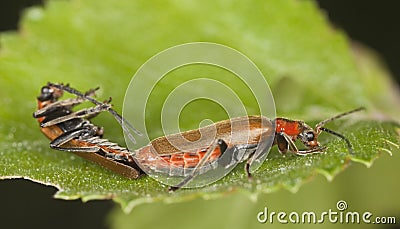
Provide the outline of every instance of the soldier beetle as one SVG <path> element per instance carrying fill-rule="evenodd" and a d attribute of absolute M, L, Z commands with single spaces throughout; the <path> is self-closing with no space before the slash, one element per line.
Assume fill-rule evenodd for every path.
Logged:
<path fill-rule="evenodd" d="M 98 88 L 91 90 L 75 98 L 62 100 L 58 100 L 63 94 L 65 88 L 69 88 L 68 85 L 59 85 L 48 83 L 49 84 L 41 88 L 41 94 L 37 97 L 38 109 L 32 116 L 39 121 L 42 133 L 51 140 L 50 147 L 57 150 L 71 152 L 84 158 L 95 162 L 119 174 L 135 179 L 141 174 L 141 170 L 137 166 L 130 155 L 129 150 L 103 138 L 103 128 L 97 126 L 91 123 L 90 119 L 104 111 L 109 111 L 121 124 L 123 120 L 111 107 L 110 100 L 104 103 L 97 102 L 95 107 L 84 109 L 74 112 L 71 108 L 83 102 L 92 100 L 91 96 Z"/>
<path fill-rule="evenodd" d="M 361 107 L 335 116 L 322 121 L 312 128 L 303 121 L 280 118 L 270 119 L 263 116 L 245 116 L 222 121 L 197 129 L 160 137 L 153 140 L 147 145 L 139 149 L 132 151 L 102 138 L 103 129 L 94 125 L 89 120 L 101 112 L 108 111 L 113 115 L 133 142 L 135 141 L 129 130 L 133 130 L 137 134 L 141 134 L 137 130 L 112 109 L 109 101 L 100 102 L 91 97 L 96 89 L 83 93 L 66 85 L 50 83 L 42 89 L 41 94 L 38 98 L 38 109 L 33 115 L 40 123 L 42 132 L 51 140 L 50 147 L 59 150 L 71 152 L 100 164 L 115 172 L 134 179 L 138 178 L 144 171 L 152 171 L 173 176 L 184 177 L 182 181 L 175 185 L 170 187 L 171 192 L 185 186 L 198 175 L 220 166 L 226 167 L 245 161 L 245 171 L 248 177 L 251 178 L 250 168 L 253 162 L 269 153 L 263 145 L 268 138 L 272 140 L 271 145 L 277 145 L 280 152 L 284 154 L 289 151 L 299 155 L 323 152 L 326 148 L 318 142 L 319 135 L 323 132 L 331 134 L 345 141 L 349 153 L 353 155 L 353 147 L 350 141 L 343 135 L 327 128 L 324 125 L 339 118 L 364 109 Z M 74 112 L 72 111 L 72 107 L 85 101 L 90 101 L 97 106 Z M 65 91 L 77 96 L 76 98 L 57 101 Z M 295 144 L 295 140 L 300 140 L 306 148 L 299 150 Z M 228 160 L 220 161 L 223 155 L 227 155 Z"/>

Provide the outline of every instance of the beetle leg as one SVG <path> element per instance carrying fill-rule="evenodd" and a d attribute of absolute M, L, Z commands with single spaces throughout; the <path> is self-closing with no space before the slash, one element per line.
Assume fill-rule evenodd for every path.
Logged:
<path fill-rule="evenodd" d="M 126 120 L 113 109 L 111 107 L 106 111 L 110 112 L 121 126 L 123 130 L 128 136 L 130 140 L 134 143 L 136 143 L 135 139 L 128 129 L 130 129 L 137 134 L 141 136 L 142 134 L 140 131 L 135 128 Z M 48 85 L 51 86 L 58 88 L 58 89 L 66 91 L 77 96 L 82 97 L 95 104 L 96 105 L 100 105 L 104 104 L 87 95 L 88 94 L 84 94 L 77 90 L 66 85 L 49 83 Z"/>
<path fill-rule="evenodd" d="M 42 128 L 58 124 L 72 119 L 92 117 L 104 111 L 106 111 L 111 108 L 111 105 L 109 104 L 104 103 L 91 108 L 82 109 L 82 110 L 66 115 L 56 118 L 46 122 L 42 122 L 41 125 Z"/>
<path fill-rule="evenodd" d="M 326 149 L 326 147 L 317 147 L 315 148 L 303 150 L 299 150 L 299 151 L 295 153 L 298 155 L 302 155 L 302 156 L 312 153 L 320 153 Z"/>
<path fill-rule="evenodd" d="M 74 98 L 57 101 L 46 106 L 34 112 L 33 117 L 36 118 L 37 118 L 49 115 L 51 113 L 64 107 L 68 107 L 70 108 L 80 104 L 85 101 L 88 100 L 84 97 L 76 97 L 78 98 Z M 99 89 L 97 88 L 95 89 L 90 89 L 89 91 L 85 92 L 85 95 L 90 96 L 94 95 L 95 91 Z"/>
<path fill-rule="evenodd" d="M 258 144 L 255 151 L 250 154 L 249 159 L 246 161 L 245 166 L 245 171 L 249 179 L 252 179 L 252 175 L 250 171 L 250 168 L 254 161 L 255 161 L 259 160 L 261 156 L 265 156 L 266 157 L 267 155 L 264 155 L 269 153 L 269 151 L 266 151 L 267 146 L 271 143 L 267 137 L 267 139 L 260 142 L 260 144 Z M 267 134 L 269 133 L 264 133 Z"/>
<path fill-rule="evenodd" d="M 56 138 L 50 143 L 50 147 L 54 149 L 63 151 L 72 152 L 97 152 L 101 149 L 100 148 L 96 146 L 90 147 L 65 147 L 61 146 L 63 145 L 74 139 L 76 139 L 83 136 L 93 136 L 93 131 L 90 130 L 86 128 L 79 128 L 81 129 L 77 129 L 66 132 L 62 134 Z"/>
<path fill-rule="evenodd" d="M 320 152 L 327 148 L 325 147 L 320 147 L 302 150 L 299 150 L 296 146 L 291 138 L 286 134 L 282 132 L 282 133 L 277 134 L 277 139 L 276 139 L 278 146 L 280 152 L 284 154 L 285 153 L 289 150 L 297 155 L 306 155 L 311 153 Z"/>
<path fill-rule="evenodd" d="M 59 110 L 60 108 L 67 107 L 72 107 L 81 103 L 85 101 L 85 99 L 80 97 L 75 98 L 63 100 L 62 100 L 52 103 L 34 112 L 33 115 L 34 118 L 37 118 L 49 115 L 50 114 L 55 111 Z"/>
<path fill-rule="evenodd" d="M 180 188 L 184 186 L 196 177 L 200 171 L 201 168 L 206 162 L 211 155 L 211 154 L 218 146 L 220 149 L 222 154 L 226 151 L 227 147 L 227 145 L 225 141 L 221 139 L 218 139 L 211 145 L 204 156 L 199 162 L 193 170 L 191 174 L 190 174 L 186 177 L 179 183 L 175 186 L 173 186 L 169 187 L 169 191 L 175 191 Z"/>
<path fill-rule="evenodd" d="M 278 146 L 280 153 L 284 154 L 288 151 L 291 151 L 297 154 L 299 151 L 292 139 L 285 133 L 283 132 L 276 134 L 276 142 Z"/>
<path fill-rule="evenodd" d="M 250 153 L 250 158 L 246 161 L 245 166 L 245 168 L 244 168 L 248 178 L 249 179 L 251 180 L 252 179 L 252 175 L 250 171 L 250 167 L 254 159 L 253 159 L 255 154 L 255 150 L 251 155 Z"/>

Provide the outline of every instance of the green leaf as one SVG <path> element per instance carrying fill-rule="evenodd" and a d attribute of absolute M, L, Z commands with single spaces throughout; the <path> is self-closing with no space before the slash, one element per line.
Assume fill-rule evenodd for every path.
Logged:
<path fill-rule="evenodd" d="M 0 175 L 1 179 L 22 178 L 57 187 L 56 198 L 89 200 L 110 198 L 121 204 L 126 213 L 138 204 L 152 202 L 178 202 L 198 197 L 215 198 L 237 191 L 252 197 L 284 188 L 294 192 L 312 176 L 321 173 L 330 180 L 354 160 L 370 166 L 381 152 L 398 153 L 399 143 L 399 124 L 392 120 L 400 112 L 398 91 L 393 91 L 388 75 L 366 49 L 350 45 L 345 35 L 339 31 L 332 29 L 314 3 L 309 1 L 282 1 L 276 0 L 245 2 L 203 1 L 199 2 L 157 1 L 116 1 L 73 0 L 69 1 L 48 1 L 45 8 L 32 8 L 26 12 L 19 33 L 6 33 L 1 35 L 0 69 Z M 116 111 L 121 110 L 124 92 L 135 71 L 149 58 L 161 51 L 179 44 L 197 41 L 204 41 L 220 43 L 239 50 L 253 60 L 265 76 L 274 94 L 277 110 L 279 115 L 314 123 L 341 112 L 361 106 L 368 107 L 366 113 L 348 117 L 349 122 L 335 122 L 334 127 L 350 139 L 356 151 L 354 156 L 349 155 L 343 142 L 329 135 L 320 141 L 329 148 L 326 153 L 300 157 L 292 155 L 282 156 L 274 148 L 266 161 L 256 173 L 254 182 L 248 181 L 240 164 L 228 176 L 203 188 L 181 190 L 172 194 L 167 192 L 167 187 L 148 177 L 130 180 L 74 155 L 49 149 L 49 141 L 40 133 L 38 125 L 31 115 L 36 109 L 35 99 L 41 87 L 48 81 L 69 83 L 82 91 L 98 86 L 102 87 L 97 96 L 101 99 L 112 96 Z M 215 121 L 224 118 L 224 114 L 214 112 L 215 107 L 199 102 L 182 111 L 186 115 L 180 124 L 182 129 L 196 128 L 200 119 L 206 114 Z M 93 121 L 106 129 L 106 137 L 123 145 L 123 138 L 121 130 L 110 116 L 102 115 Z M 147 120 L 147 129 L 151 137 L 160 136 L 160 106 L 155 106 Z M 182 78 L 169 80 L 159 93 L 167 95 Z M 256 110 L 251 98 L 243 98 L 249 111 Z M 187 69 L 184 75 L 199 75 L 199 69 Z M 220 73 L 205 69 L 206 74 Z M 207 95 L 207 88 L 201 89 Z"/>

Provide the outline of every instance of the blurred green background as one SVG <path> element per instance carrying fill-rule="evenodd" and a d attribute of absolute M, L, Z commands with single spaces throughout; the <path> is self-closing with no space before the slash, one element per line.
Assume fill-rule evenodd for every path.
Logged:
<path fill-rule="evenodd" d="M 378 216 L 396 216 L 397 221 L 400 221 L 400 199 L 398 195 L 400 188 L 397 176 L 400 161 L 400 157 L 397 153 L 391 157 L 383 153 L 381 158 L 377 160 L 371 168 L 367 168 L 363 165 L 354 163 L 346 170 L 338 175 L 332 182 L 328 182 L 323 176 L 319 175 L 308 183 L 302 186 L 298 192 L 294 194 L 284 190 L 275 193 L 260 195 L 256 202 L 250 201 L 248 197 L 240 193 L 215 200 L 206 200 L 199 199 L 177 204 L 144 204 L 134 209 L 130 215 L 126 215 L 110 201 L 94 201 L 82 204 L 80 200 L 74 201 L 66 201 L 51 199 L 56 189 L 21 180 L 5 180 L 0 182 L 1 218 L 2 224 L 14 228 L 38 227 L 79 228 L 130 228 L 181 227 L 200 228 L 208 227 L 215 228 L 259 228 L 272 227 L 268 224 L 259 224 L 256 219 L 257 213 L 267 207 L 272 211 L 312 211 L 320 212 L 336 208 L 336 201 L 345 200 L 351 210 L 360 212 L 369 211 Z M 393 6 L 380 6 L 365 3 L 354 5 L 329 3 L 321 1 L 320 6 L 326 10 L 332 22 L 345 30 L 354 38 L 378 50 L 384 57 L 395 76 L 399 76 L 399 31 L 395 27 L 399 19 L 392 10 L 397 8 Z M 1 16 L 17 14 L 24 5 L 34 4 L 28 1 L 20 1 L 21 5 L 11 5 L 17 3 L 1 3 Z M 3 30 L 15 29 L 15 20 L 3 25 Z M 340 227 L 344 225 L 324 224 L 325 227 Z M 385 228 L 394 228 L 398 225 L 386 225 Z M 308 227 L 311 225 L 287 225 Z M 351 225 L 355 228 L 366 225 Z M 273 226 L 282 226 L 275 222 Z M 7 20 L 1 18 L 1 23 Z"/>

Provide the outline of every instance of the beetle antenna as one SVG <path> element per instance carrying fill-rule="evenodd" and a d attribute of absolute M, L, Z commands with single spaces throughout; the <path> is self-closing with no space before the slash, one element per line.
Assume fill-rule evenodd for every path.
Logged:
<path fill-rule="evenodd" d="M 336 136 L 342 139 L 346 142 L 349 153 L 353 155 L 354 154 L 353 149 L 353 147 L 351 143 L 348 138 L 347 138 L 341 134 L 334 131 L 326 128 L 324 127 L 320 127 L 320 131 L 321 130 Z"/>
<path fill-rule="evenodd" d="M 351 143 L 346 137 L 341 134 L 327 128 L 323 127 L 325 124 L 340 118 L 342 117 L 365 109 L 364 107 L 359 107 L 359 108 L 345 112 L 335 116 L 322 121 L 316 125 L 315 130 L 317 135 L 318 135 L 323 131 L 327 132 L 340 138 L 346 142 L 348 150 L 351 153 L 349 154 L 354 154 L 353 152 L 353 148 Z"/>
<path fill-rule="evenodd" d="M 109 112 L 114 116 L 117 121 L 121 126 L 123 128 L 124 132 L 128 134 L 128 136 L 133 143 L 137 143 L 136 142 L 134 138 L 130 132 L 128 128 L 129 128 L 134 132 L 140 136 L 143 134 L 132 125 L 113 109 L 109 107 L 108 112 Z M 96 105 L 101 105 L 105 103 L 100 102 L 86 94 L 84 94 L 77 90 L 73 88 L 69 87 L 69 84 L 65 85 L 61 84 L 57 84 L 51 83 L 49 81 L 48 85 L 54 87 L 55 87 L 61 90 L 64 90 L 70 93 L 86 99 Z M 93 90 L 97 90 L 99 88 L 97 88 Z"/>
<path fill-rule="evenodd" d="M 340 114 L 335 116 L 322 121 L 316 125 L 315 130 L 316 128 L 317 133 L 321 133 L 320 132 L 325 124 L 340 118 L 347 115 L 363 110 L 365 110 L 365 108 L 363 107 L 359 107 L 359 108 L 346 112 Z"/>

